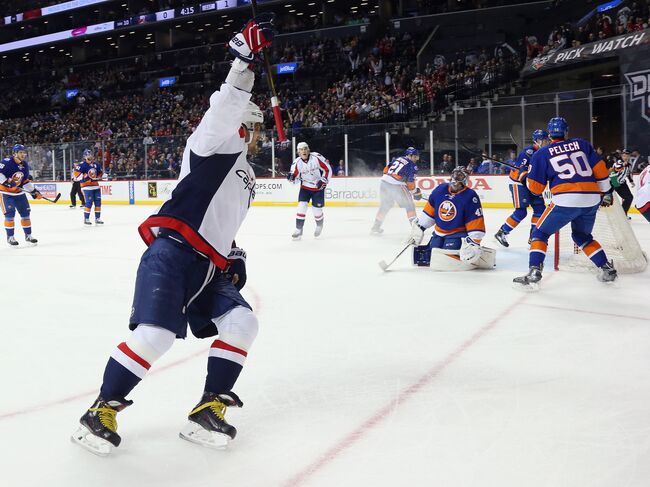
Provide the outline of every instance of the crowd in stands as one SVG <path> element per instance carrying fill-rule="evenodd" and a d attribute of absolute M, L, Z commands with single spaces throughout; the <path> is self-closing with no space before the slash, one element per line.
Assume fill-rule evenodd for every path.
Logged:
<path fill-rule="evenodd" d="M 549 33 L 546 43 L 534 36 L 530 36 L 525 38 L 527 60 L 538 56 L 545 55 L 559 50 L 578 47 L 585 44 L 612 37 L 627 34 L 646 29 L 650 26 L 650 0 L 639 0 L 625 3 L 617 10 L 608 10 L 600 13 L 596 13 L 581 23 L 574 24 L 568 23 L 558 26 Z"/>

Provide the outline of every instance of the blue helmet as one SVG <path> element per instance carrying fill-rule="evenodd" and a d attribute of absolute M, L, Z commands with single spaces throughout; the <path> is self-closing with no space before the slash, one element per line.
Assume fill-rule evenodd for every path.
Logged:
<path fill-rule="evenodd" d="M 535 142 L 539 140 L 544 140 L 548 138 L 549 134 L 546 130 L 540 129 L 536 129 L 538 130 L 533 131 L 531 137 L 532 141 Z"/>
<path fill-rule="evenodd" d="M 418 155 L 419 157 L 419 152 L 416 148 L 412 147 L 408 147 L 405 151 L 404 155 L 406 156 L 413 155 Z"/>
<path fill-rule="evenodd" d="M 89 156 L 93 156 L 94 155 L 92 150 L 90 149 L 85 149 L 83 152 L 83 158 L 85 158 Z"/>
<path fill-rule="evenodd" d="M 15 144 L 13 147 L 12 152 L 15 153 L 16 153 L 22 150 L 23 151 L 25 151 L 26 150 L 24 145 L 20 144 Z"/>
<path fill-rule="evenodd" d="M 548 123 L 547 129 L 550 137 L 555 138 L 566 138 L 568 131 L 569 126 L 566 120 L 562 117 L 553 117 Z"/>

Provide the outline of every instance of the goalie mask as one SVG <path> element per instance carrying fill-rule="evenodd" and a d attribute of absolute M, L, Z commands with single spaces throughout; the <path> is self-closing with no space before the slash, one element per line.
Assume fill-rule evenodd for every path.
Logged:
<path fill-rule="evenodd" d="M 449 184 L 453 192 L 458 192 L 467 186 L 468 179 L 468 175 L 466 170 L 463 166 L 459 166 L 452 170 Z"/>

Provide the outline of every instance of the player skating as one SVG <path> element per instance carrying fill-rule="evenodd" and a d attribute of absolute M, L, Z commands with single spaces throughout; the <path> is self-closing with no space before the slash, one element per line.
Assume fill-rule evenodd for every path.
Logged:
<path fill-rule="evenodd" d="M 590 144 L 586 140 L 575 138 L 567 139 L 568 125 L 563 117 L 555 117 L 548 122 L 548 131 L 551 143 L 535 152 L 532 159 L 527 181 L 528 188 L 534 195 L 541 195 L 548 183 L 553 199 L 540 218 L 532 235 L 529 257 L 529 273 L 513 280 L 516 284 L 529 288 L 535 288 L 541 278 L 549 237 L 570 222 L 574 242 L 600 270 L 597 278 L 604 282 L 614 281 L 618 276 L 612 262 L 608 261 L 604 250 L 591 234 L 599 205 L 608 206 L 612 203 L 611 187 L 605 163 Z"/>
<path fill-rule="evenodd" d="M 188 416 L 189 421 L 180 434 L 181 438 L 210 447 L 224 447 L 236 434 L 236 429 L 225 420 L 226 408 L 244 405 L 232 390 L 258 331 L 258 322 L 249 305 L 239 293 L 246 282 L 245 253 L 235 246 L 234 239 L 255 195 L 255 175 L 247 160 L 247 152 L 255 152 L 263 118 L 257 106 L 250 102 L 255 73 L 248 67 L 263 47 L 270 45 L 273 36 L 272 15 L 259 15 L 228 43 L 236 58 L 224 83 L 210 98 L 210 106 L 197 128 L 187 141 L 179 180 L 170 200 L 140 226 L 139 232 L 149 247 L 142 256 L 137 275 L 130 324 L 131 336 L 113 351 L 105 369 L 99 397 L 81 418 L 81 425 L 72 439 L 96 454 L 105 455 L 120 444 L 116 420 L 117 413 L 133 403 L 125 398 L 145 375 L 150 366 L 170 348 L 176 338 L 185 338 L 188 325 L 198 339 L 219 335 L 210 348 L 205 386 L 201 399 Z"/>
<path fill-rule="evenodd" d="M 639 176 L 639 183 L 636 196 L 636 207 L 641 214 L 650 222 L 650 165 L 643 170 Z"/>
<path fill-rule="evenodd" d="M 73 172 L 73 178 L 81 182 L 81 188 L 84 194 L 85 199 L 84 214 L 84 225 L 91 225 L 90 215 L 94 204 L 95 209 L 95 222 L 98 226 L 104 223 L 101 219 L 101 190 L 99 183 L 103 175 L 103 171 L 100 163 L 95 161 L 93 151 L 87 148 L 83 153 L 83 160 Z"/>
<path fill-rule="evenodd" d="M 4 222 L 8 244 L 12 246 L 18 246 L 19 242 L 15 239 L 14 230 L 15 224 L 14 220 L 16 211 L 19 213 L 26 242 L 34 246 L 38 241 L 32 234 L 30 214 L 31 210 L 25 192 L 30 193 L 35 200 L 43 197 L 34 186 L 29 171 L 29 165 L 27 161 L 27 153 L 23 144 L 15 144 L 12 150 L 12 156 L 0 161 L 0 204 L 4 217 Z"/>
<path fill-rule="evenodd" d="M 330 180 L 332 172 L 329 161 L 322 155 L 316 152 L 311 152 L 307 143 L 301 141 L 297 147 L 299 157 L 295 158 L 287 177 L 292 183 L 299 179 L 301 185 L 298 198 L 298 205 L 296 219 L 296 228 L 292 235 L 293 240 L 299 240 L 302 236 L 309 201 L 311 200 L 313 214 L 316 224 L 314 236 L 319 237 L 323 230 L 324 218 L 323 209 L 325 202 L 325 189 Z"/>
<path fill-rule="evenodd" d="M 414 250 L 414 264 L 428 267 L 432 249 L 442 249 L 461 262 L 468 264 L 478 265 L 483 256 L 488 268 L 494 265 L 494 251 L 479 246 L 485 234 L 485 226 L 482 207 L 478 194 L 472 189 L 468 187 L 468 175 L 464 167 L 458 166 L 451 173 L 450 181 L 439 185 L 432 192 L 423 210 L 417 219 L 413 221 L 410 242 L 417 247 Z M 427 246 L 421 246 L 425 230 L 434 226 L 432 237 Z"/>
<path fill-rule="evenodd" d="M 535 130 L 532 134 L 532 139 L 533 145 L 526 146 L 519 154 L 514 164 L 517 169 L 511 169 L 509 174 L 510 182 L 509 186 L 515 210 L 506 220 L 495 235 L 496 240 L 505 247 L 510 247 L 506 236 L 523 221 L 527 215 L 527 207 L 531 205 L 533 212 L 529 236 L 531 236 L 539 218 L 545 209 L 545 205 L 543 197 L 531 194 L 526 185 L 530 162 L 533 155 L 538 149 L 548 143 L 548 133 L 544 130 Z"/>
<path fill-rule="evenodd" d="M 414 200 L 422 200 L 422 194 L 419 188 L 416 188 L 417 163 L 419 159 L 419 153 L 417 149 L 409 146 L 403 155 L 392 160 L 385 168 L 380 183 L 380 206 L 376 216 L 374 224 L 371 230 L 371 234 L 378 235 L 383 233 L 382 224 L 387 214 L 395 203 L 400 207 L 405 209 L 410 224 L 416 217 Z"/>

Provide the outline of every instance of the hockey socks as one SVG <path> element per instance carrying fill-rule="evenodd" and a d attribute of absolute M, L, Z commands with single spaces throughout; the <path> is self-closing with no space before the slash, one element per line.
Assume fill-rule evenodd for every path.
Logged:
<path fill-rule="evenodd" d="M 607 262 L 607 258 L 605 253 L 600 244 L 596 240 L 591 240 L 590 242 L 582 246 L 581 245 L 581 249 L 590 260 L 598 267 L 603 267 Z"/>
<path fill-rule="evenodd" d="M 211 346 L 209 354 L 205 387 L 205 391 L 216 393 L 222 392 L 231 391 L 238 377 L 242 370 L 247 354 L 247 352 L 230 345 L 220 340 L 215 340 Z"/>
<path fill-rule="evenodd" d="M 100 396 L 107 400 L 118 398 L 124 398 L 134 389 L 150 368 L 152 363 L 163 355 L 173 344 L 176 335 L 172 332 L 154 325 L 139 325 L 126 342 L 121 342 L 112 353 L 106 366 L 100 391 Z"/>
<path fill-rule="evenodd" d="M 533 240 L 530 245 L 529 262 L 529 267 L 540 267 L 544 262 L 548 245 L 547 241 L 539 240 Z"/>
<path fill-rule="evenodd" d="M 14 231 L 15 223 L 13 218 L 9 219 L 8 217 L 6 220 L 5 218 L 4 224 L 7 235 L 8 238 L 14 236 Z"/>

